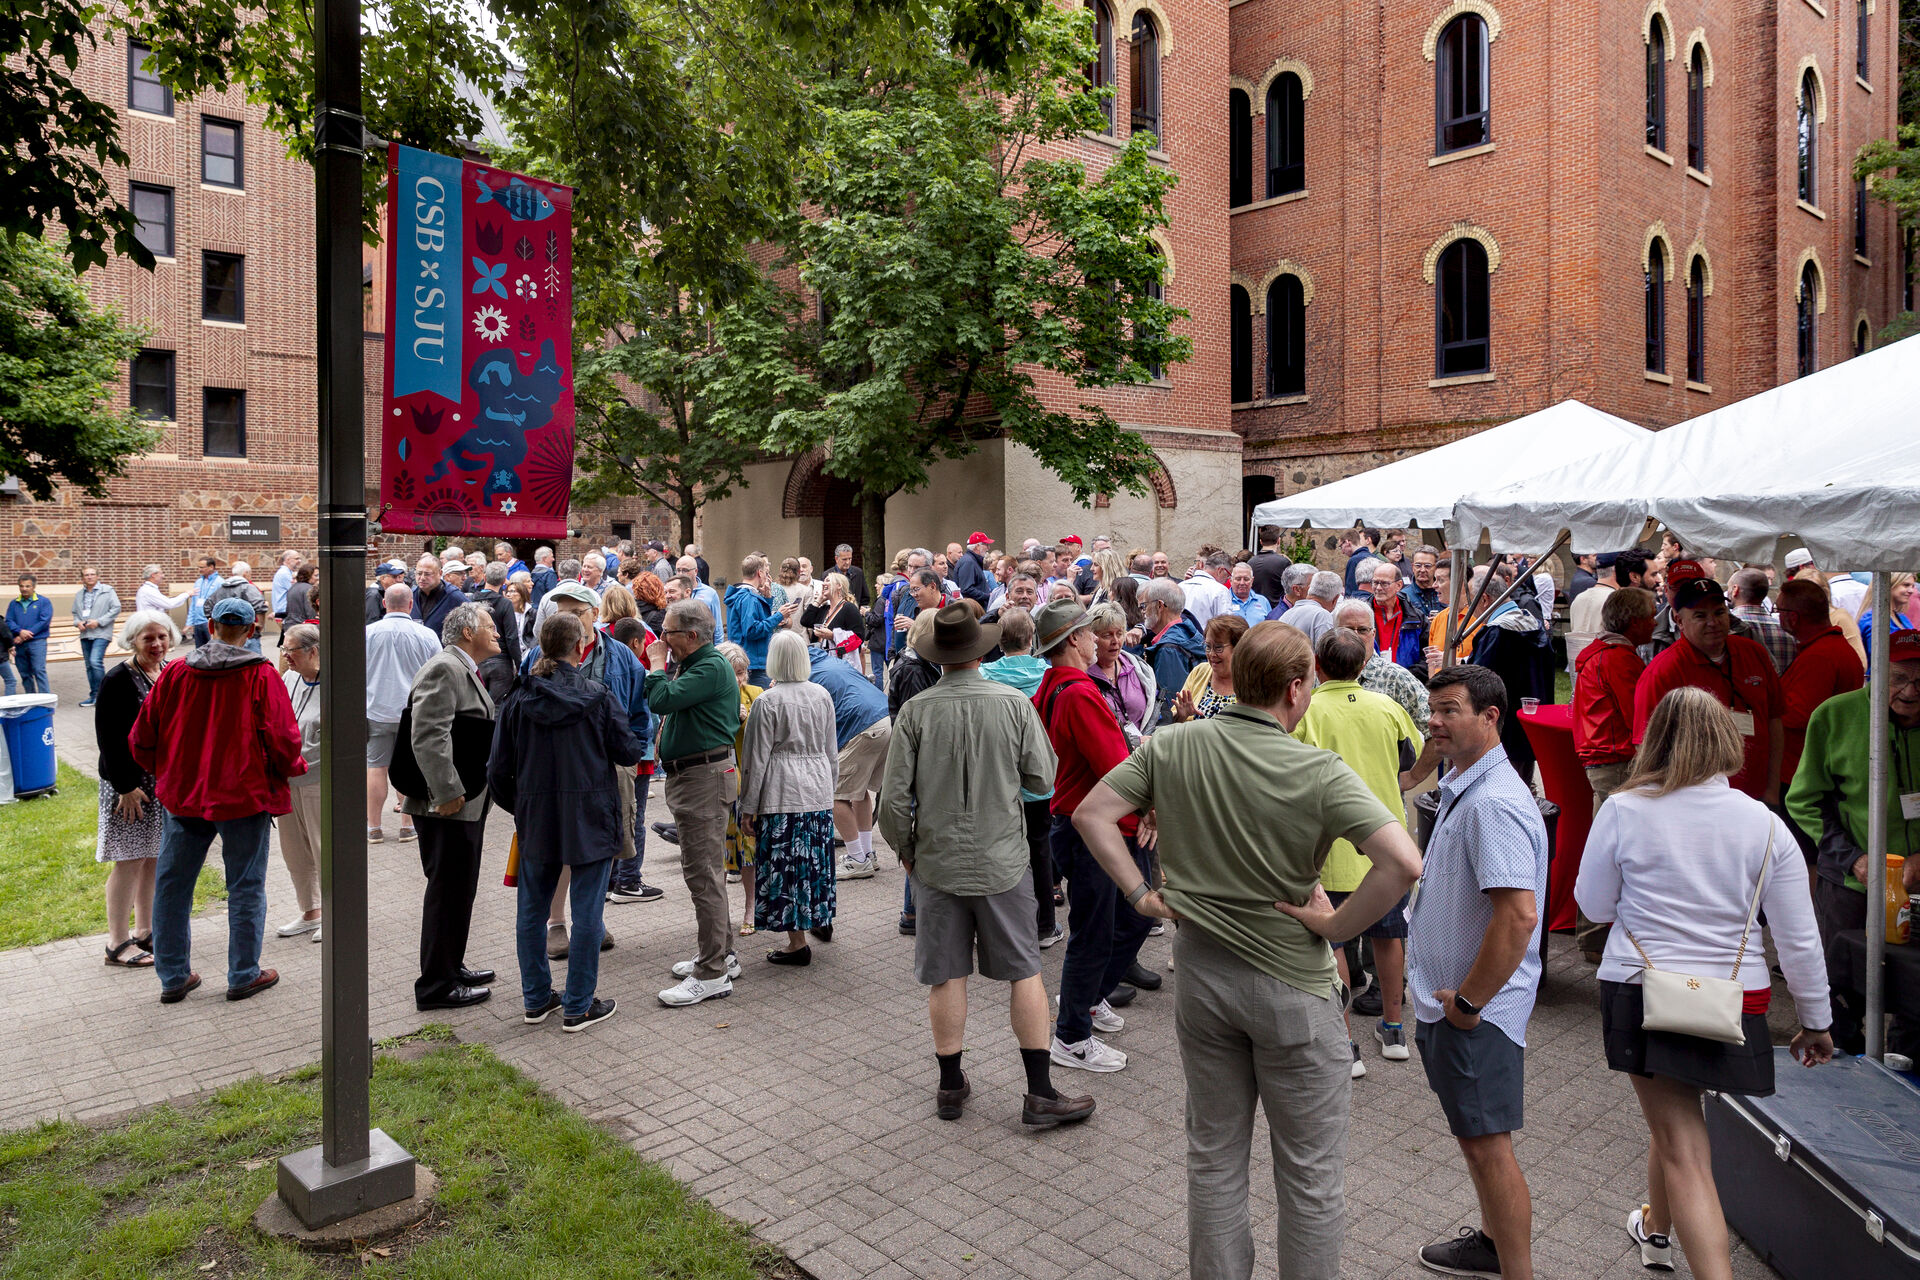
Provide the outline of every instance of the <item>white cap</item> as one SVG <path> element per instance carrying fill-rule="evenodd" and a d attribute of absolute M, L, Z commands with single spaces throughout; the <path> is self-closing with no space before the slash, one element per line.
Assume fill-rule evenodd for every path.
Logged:
<path fill-rule="evenodd" d="M 1785 568 L 1789 571 L 1812 564 L 1813 558 L 1810 552 L 1804 548 L 1797 548 L 1787 552 L 1784 558 Z"/>

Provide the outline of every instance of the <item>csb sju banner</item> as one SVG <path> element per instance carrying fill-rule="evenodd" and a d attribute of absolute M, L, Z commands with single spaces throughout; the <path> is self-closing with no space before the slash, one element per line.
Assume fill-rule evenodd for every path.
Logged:
<path fill-rule="evenodd" d="M 383 407 L 380 520 L 385 531 L 552 539 L 565 537 L 572 478 L 574 407 L 572 372 L 571 189 L 476 164 L 391 143 L 387 235 L 386 383 Z"/>

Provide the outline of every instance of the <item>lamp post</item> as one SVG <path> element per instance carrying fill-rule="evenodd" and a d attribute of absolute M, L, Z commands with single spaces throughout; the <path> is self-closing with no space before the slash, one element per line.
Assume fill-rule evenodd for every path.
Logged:
<path fill-rule="evenodd" d="M 280 1158 L 277 1171 L 278 1196 L 309 1230 L 414 1196 L 415 1158 L 370 1123 L 371 1044 L 369 1040 L 364 635 L 358 603 L 364 588 L 368 522 L 365 502 L 361 288 L 361 175 L 363 158 L 359 0 L 315 0 L 315 177 L 318 370 L 318 479 L 322 676 L 322 888 L 325 931 L 322 959 L 322 1144 Z"/>

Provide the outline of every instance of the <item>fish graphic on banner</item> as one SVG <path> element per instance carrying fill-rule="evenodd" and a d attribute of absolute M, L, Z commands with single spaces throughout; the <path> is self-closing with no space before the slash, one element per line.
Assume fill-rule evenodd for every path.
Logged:
<path fill-rule="evenodd" d="M 574 408 L 572 373 L 571 188 L 391 143 L 387 229 L 386 383 L 383 409 L 380 522 L 387 531 L 550 539 L 564 537 L 572 479 Z"/>

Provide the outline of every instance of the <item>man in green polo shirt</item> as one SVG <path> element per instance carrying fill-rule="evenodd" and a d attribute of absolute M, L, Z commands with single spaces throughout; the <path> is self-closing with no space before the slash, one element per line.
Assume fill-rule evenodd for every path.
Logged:
<path fill-rule="evenodd" d="M 658 994 L 663 1005 L 685 1006 L 732 993 L 731 980 L 740 970 L 729 954 L 732 928 L 724 878 L 724 840 L 730 802 L 739 792 L 733 744 L 739 725 L 740 695 L 732 667 L 713 647 L 714 618 L 707 606 L 696 600 L 677 600 L 666 609 L 661 639 L 649 647 L 645 693 L 650 709 L 665 716 L 658 754 L 665 781 L 665 799 L 679 830 L 684 878 L 696 911 L 699 953 L 693 961 L 676 964 L 675 971 L 684 981 Z M 664 672 L 669 654 L 678 666 L 673 677 Z"/>
<path fill-rule="evenodd" d="M 1238 703 L 1213 718 L 1164 728 L 1096 785 L 1075 813 L 1075 826 L 1136 912 L 1182 921 L 1176 936 L 1176 1028 L 1187 1084 L 1189 1274 L 1196 1280 L 1242 1279 L 1252 1271 L 1247 1159 L 1256 1102 L 1263 1103 L 1274 1140 L 1280 1275 L 1338 1275 L 1345 1216 L 1344 1163 L 1351 1084 L 1348 1042 L 1335 992 L 1335 968 L 1329 944 L 1277 907 L 1324 900 L 1317 880 L 1334 839 L 1346 838 L 1371 860 L 1371 870 L 1335 913 L 1335 934 L 1350 938 L 1384 915 L 1418 878 L 1421 858 L 1403 826 L 1339 757 L 1291 736 L 1309 705 L 1313 656 L 1303 632 L 1270 621 L 1253 627 L 1234 649 L 1233 678 Z M 1129 813 L 1150 808 L 1157 816 L 1163 890 L 1145 884 L 1118 826 Z"/>

